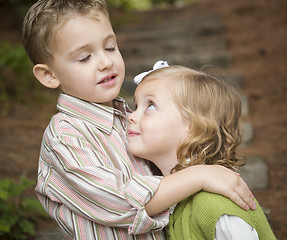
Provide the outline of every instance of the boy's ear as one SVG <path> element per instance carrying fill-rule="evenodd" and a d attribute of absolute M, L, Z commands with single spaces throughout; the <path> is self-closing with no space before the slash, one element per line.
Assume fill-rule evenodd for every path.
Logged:
<path fill-rule="evenodd" d="M 41 84 L 49 88 L 56 88 L 60 86 L 60 82 L 59 81 L 54 75 L 48 65 L 44 64 L 36 64 L 33 69 L 34 76 L 38 79 Z"/>

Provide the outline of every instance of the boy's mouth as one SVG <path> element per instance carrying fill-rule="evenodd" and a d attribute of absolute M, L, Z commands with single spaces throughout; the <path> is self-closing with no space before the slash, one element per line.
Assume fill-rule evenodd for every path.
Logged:
<path fill-rule="evenodd" d="M 98 84 L 103 84 L 111 81 L 115 79 L 116 77 L 116 75 L 114 74 L 107 76 L 101 80 Z"/>

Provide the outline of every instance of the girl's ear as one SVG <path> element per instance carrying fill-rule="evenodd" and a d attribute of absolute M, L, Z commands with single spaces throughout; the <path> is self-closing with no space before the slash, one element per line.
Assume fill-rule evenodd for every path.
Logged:
<path fill-rule="evenodd" d="M 33 69 L 34 76 L 36 77 L 41 84 L 49 88 L 56 88 L 60 86 L 60 82 L 59 81 L 54 75 L 48 65 L 44 64 L 36 64 Z"/>

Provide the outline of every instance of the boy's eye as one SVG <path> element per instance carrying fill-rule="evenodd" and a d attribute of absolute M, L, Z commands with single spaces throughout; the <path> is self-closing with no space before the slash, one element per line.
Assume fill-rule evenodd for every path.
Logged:
<path fill-rule="evenodd" d="M 79 60 L 81 63 L 87 62 L 90 58 L 92 56 L 90 55 L 87 56 Z"/>
<path fill-rule="evenodd" d="M 104 50 L 109 51 L 111 51 L 109 52 L 115 51 L 116 48 L 114 47 L 110 47 L 112 48 L 107 48 Z"/>

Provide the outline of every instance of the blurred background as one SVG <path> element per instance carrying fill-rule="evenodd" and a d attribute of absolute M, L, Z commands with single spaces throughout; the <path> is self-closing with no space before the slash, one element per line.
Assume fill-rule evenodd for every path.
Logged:
<path fill-rule="evenodd" d="M 184 1 L 168 0 L 108 0 L 111 20 L 118 38 L 118 43 L 126 64 L 126 77 L 121 94 L 131 103 L 135 85 L 131 82 L 134 75 L 150 69 L 155 61 L 161 59 L 166 60 L 171 64 L 180 64 L 197 69 L 207 66 L 215 67 L 223 72 L 225 77 L 238 82 L 242 91 L 243 112 L 242 122 L 244 137 L 241 152 L 248 155 L 247 163 L 242 173 L 257 199 L 263 207 L 277 238 L 282 240 L 287 239 L 287 187 L 286 183 L 287 171 L 287 12 L 287 4 L 286 0 L 243 0 L 239 1 L 223 0 L 188 0 Z M 20 42 L 21 22 L 28 9 L 35 1 L 26 0 L 0 0 L 0 151 L 0 239 L 46 239 L 61 239 L 57 233 L 55 224 L 43 213 L 34 193 L 34 188 L 37 176 L 38 158 L 42 135 L 52 115 L 56 112 L 55 108 L 59 91 L 43 88 L 32 75 L 32 66 Z"/>

